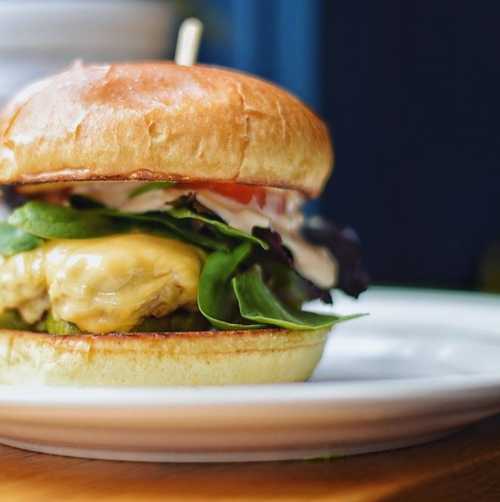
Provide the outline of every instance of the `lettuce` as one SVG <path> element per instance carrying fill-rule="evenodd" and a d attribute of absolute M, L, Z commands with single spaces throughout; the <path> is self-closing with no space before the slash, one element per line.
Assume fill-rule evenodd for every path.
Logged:
<path fill-rule="evenodd" d="M 99 237 L 121 232 L 125 230 L 123 225 L 106 215 L 98 211 L 84 211 L 40 201 L 30 201 L 13 212 L 8 219 L 8 223 L 23 231 L 44 239 L 77 239 Z"/>
<path fill-rule="evenodd" d="M 310 330 L 330 328 L 337 323 L 357 318 L 366 314 L 358 314 L 346 316 L 326 315 L 298 310 L 287 306 L 278 299 L 264 282 L 260 267 L 256 265 L 244 273 L 233 278 L 232 284 L 238 303 L 241 316 L 247 320 L 267 325 L 271 325 L 292 330 Z"/>
<path fill-rule="evenodd" d="M 252 245 L 247 242 L 237 247 L 231 252 L 215 252 L 209 256 L 203 268 L 199 282 L 198 297 L 198 307 L 200 311 L 215 328 L 228 330 L 259 328 L 261 324 L 252 324 L 240 319 L 236 298 L 231 286 L 231 280 L 240 266 L 249 256 L 252 250 Z"/>
<path fill-rule="evenodd" d="M 269 247 L 266 242 L 252 235 L 230 226 L 219 220 L 200 215 L 189 209 L 185 208 L 175 208 L 167 211 L 167 214 L 178 219 L 188 219 L 201 222 L 222 235 L 228 237 L 243 241 L 247 240 L 256 244 L 267 250 Z"/>
<path fill-rule="evenodd" d="M 157 190 L 163 190 L 171 187 L 175 185 L 175 182 L 163 181 L 154 181 L 156 182 L 151 182 L 144 184 L 133 190 L 129 194 L 129 198 L 134 198 L 149 192 Z"/>
<path fill-rule="evenodd" d="M 198 331 L 206 331 L 210 326 L 206 319 L 199 312 L 190 312 L 182 310 L 179 310 L 161 318 L 148 317 L 130 331 L 134 333 L 151 332 L 175 332 Z"/>
<path fill-rule="evenodd" d="M 332 222 L 317 216 L 306 221 L 303 231 L 306 238 L 315 244 L 324 246 L 328 248 L 337 261 L 339 274 L 338 283 L 338 288 L 342 290 L 347 294 L 356 298 L 367 289 L 369 282 L 369 276 L 363 267 L 360 241 L 355 231 L 349 227 L 341 227 Z"/>
<path fill-rule="evenodd" d="M 73 195 L 70 199 L 71 206 L 60 206 L 41 201 L 31 201 L 16 209 L 10 216 L 7 223 L 0 223 L 0 254 L 7 256 L 33 249 L 42 244 L 45 239 L 82 239 L 135 231 L 139 231 L 176 239 L 198 246 L 209 253 L 200 276 L 197 302 L 200 313 L 195 315 L 173 314 L 163 319 L 147 319 L 135 330 L 142 331 L 180 331 L 184 329 L 205 329 L 210 325 L 218 329 L 250 329 L 272 326 L 289 329 L 306 330 L 329 328 L 337 323 L 356 318 L 361 315 L 346 316 L 326 315 L 301 311 L 303 303 L 318 298 L 331 304 L 330 292 L 319 288 L 299 274 L 293 267 L 293 256 L 283 243 L 278 233 L 266 228 L 254 228 L 252 234 L 233 228 L 197 202 L 195 196 L 185 196 L 174 201 L 172 209 L 142 213 L 129 213 L 109 208 L 85 196 Z M 327 245 L 339 263 L 339 287 L 355 297 L 366 288 L 368 278 L 362 267 L 358 240 L 352 230 L 325 223 L 321 225 L 308 225 L 304 230 L 308 238 L 317 244 Z M 47 316 L 44 322 L 44 331 L 57 334 L 70 334 L 76 332 L 74 326 Z M 142 193 L 168 186 L 156 183 L 141 186 Z M 20 325 L 9 312 L 7 322 Z M 141 195 L 136 189 L 130 196 Z"/>
<path fill-rule="evenodd" d="M 0 312 L 0 329 L 25 330 L 31 330 L 31 325 L 25 322 L 20 315 L 16 310 L 5 310 L 2 312 Z"/>
<path fill-rule="evenodd" d="M 11 256 L 23 252 L 29 251 L 39 246 L 43 243 L 42 239 L 21 229 L 9 224 L 5 222 L 0 222 L 0 255 L 7 256 Z"/>
<path fill-rule="evenodd" d="M 268 247 L 266 243 L 255 237 L 215 219 L 200 215 L 188 209 L 174 209 L 162 212 L 128 213 L 103 207 L 91 199 L 80 196 L 72 196 L 71 207 L 56 205 L 40 201 L 32 201 L 15 210 L 9 218 L 10 235 L 5 231 L 4 247 L 15 248 L 12 234 L 15 228 L 19 229 L 17 240 L 21 240 L 21 230 L 26 247 L 26 234 L 45 239 L 81 239 L 97 237 L 135 230 L 159 234 L 178 239 L 209 250 L 228 250 L 234 246 L 234 242 L 249 241 L 259 245 L 265 249 Z M 193 227 L 193 222 L 201 223 L 203 232 Z"/>

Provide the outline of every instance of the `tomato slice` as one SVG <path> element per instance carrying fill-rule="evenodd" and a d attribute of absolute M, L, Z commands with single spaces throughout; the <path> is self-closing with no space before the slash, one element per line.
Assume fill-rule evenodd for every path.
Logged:
<path fill-rule="evenodd" d="M 265 207 L 268 196 L 268 192 L 266 188 L 258 186 L 247 185 L 235 183 L 198 182 L 194 183 L 190 183 L 182 184 L 182 187 L 191 188 L 198 190 L 209 190 L 236 201 L 245 205 L 251 203 L 253 199 L 261 209 Z M 286 205 L 286 199 L 284 195 L 280 201 L 279 207 L 280 212 L 284 212 Z"/>

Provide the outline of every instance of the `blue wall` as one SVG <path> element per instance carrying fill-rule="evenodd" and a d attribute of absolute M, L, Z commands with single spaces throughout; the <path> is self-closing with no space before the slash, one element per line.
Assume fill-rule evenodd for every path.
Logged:
<path fill-rule="evenodd" d="M 204 44 L 201 55 L 202 60 L 251 72 L 278 83 L 298 95 L 314 108 L 319 109 L 322 105 L 322 91 L 320 66 L 321 60 L 321 34 L 317 31 L 322 29 L 321 20 L 324 2 L 315 0 L 213 0 L 200 5 L 206 5 L 210 14 L 218 23 L 216 36 L 210 37 L 208 43 Z"/>

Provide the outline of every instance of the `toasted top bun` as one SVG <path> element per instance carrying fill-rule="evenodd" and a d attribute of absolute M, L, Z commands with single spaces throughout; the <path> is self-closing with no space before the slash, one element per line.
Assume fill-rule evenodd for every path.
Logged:
<path fill-rule="evenodd" d="M 322 354 L 328 330 L 305 331 L 293 331 L 273 329 L 260 330 L 169 333 L 116 334 L 95 336 L 91 335 L 76 335 L 64 336 L 7 330 L 0 330 L 0 384 L 35 385 L 90 385 L 94 386 L 113 385 L 141 386 L 250 384 L 301 381 L 309 378 Z"/>
<path fill-rule="evenodd" d="M 156 180 L 234 182 L 297 189 L 310 196 L 317 196 L 321 191 L 331 170 L 333 159 L 332 145 L 325 124 L 299 100 L 276 86 L 242 73 L 199 65 L 187 67 L 167 62 L 146 62 L 131 64 L 75 65 L 67 71 L 34 84 L 20 92 L 7 106 L 0 119 L 0 183 L 68 182 L 94 180 Z"/>

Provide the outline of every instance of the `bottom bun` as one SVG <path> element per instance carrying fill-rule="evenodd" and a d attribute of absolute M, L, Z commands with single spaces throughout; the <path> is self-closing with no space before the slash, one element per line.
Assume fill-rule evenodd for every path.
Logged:
<path fill-rule="evenodd" d="M 154 386 L 251 384 L 304 381 L 310 377 L 322 354 L 328 330 L 306 331 L 294 331 L 275 329 L 259 330 L 167 333 L 148 333 L 62 336 L 0 329 L 0 383 L 23 385 Z"/>

